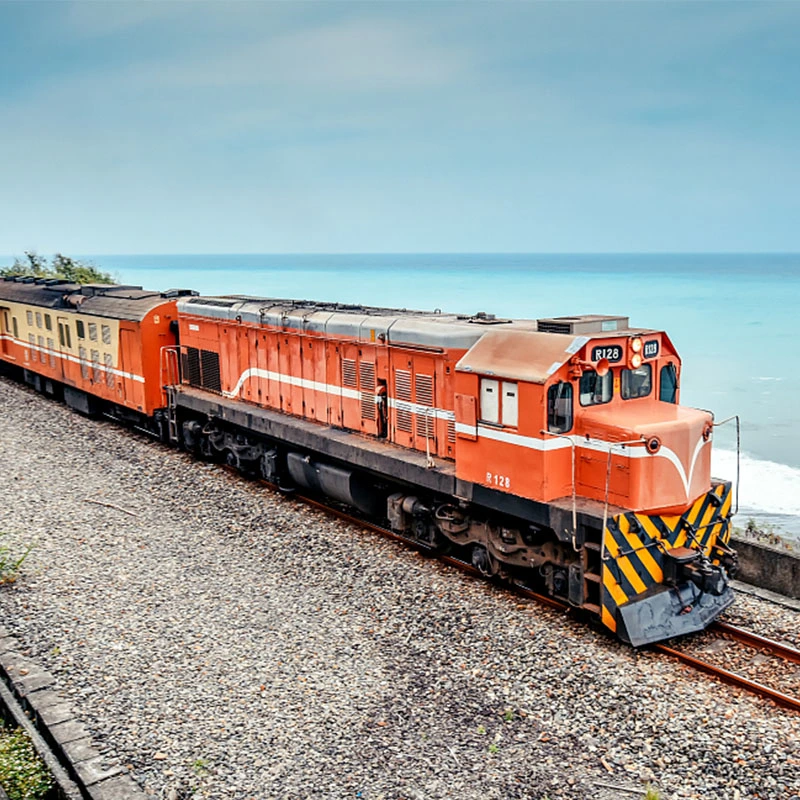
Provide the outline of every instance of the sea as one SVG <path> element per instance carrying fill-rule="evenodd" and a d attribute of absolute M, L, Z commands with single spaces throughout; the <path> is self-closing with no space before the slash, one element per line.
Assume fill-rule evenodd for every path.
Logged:
<path fill-rule="evenodd" d="M 314 300 L 471 314 L 482 310 L 500 317 L 535 318 L 592 313 L 628 316 L 633 326 L 665 330 L 682 356 L 681 403 L 712 411 L 718 422 L 729 421 L 715 429 L 714 476 L 739 480 L 737 526 L 744 528 L 749 521 L 786 539 L 800 541 L 800 343 L 796 342 L 800 304 L 800 254 L 436 254 L 79 255 L 122 282 L 155 289 L 192 288 L 205 295 L 244 294 L 252 296 Z"/>

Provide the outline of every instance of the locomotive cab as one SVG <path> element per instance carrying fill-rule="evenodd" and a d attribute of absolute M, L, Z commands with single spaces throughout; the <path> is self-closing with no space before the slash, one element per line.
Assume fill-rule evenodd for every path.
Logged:
<path fill-rule="evenodd" d="M 556 531 L 570 575 L 570 602 L 587 607 L 594 604 L 591 580 L 601 579 L 599 613 L 605 625 L 636 646 L 702 628 L 733 600 L 726 573 L 736 565 L 727 544 L 730 536 L 731 484 L 711 480 L 712 414 L 677 404 L 680 361 L 666 333 L 623 329 L 586 336 L 526 331 L 493 331 L 483 336 L 457 364 L 456 386 L 457 476 L 480 484 L 493 493 L 506 493 L 572 509 L 572 519 Z M 578 510 L 603 520 L 593 540 L 578 522 Z M 599 565 L 589 553 L 574 556 L 583 547 L 600 549 Z M 514 414 L 505 414 L 506 397 L 514 394 Z"/>

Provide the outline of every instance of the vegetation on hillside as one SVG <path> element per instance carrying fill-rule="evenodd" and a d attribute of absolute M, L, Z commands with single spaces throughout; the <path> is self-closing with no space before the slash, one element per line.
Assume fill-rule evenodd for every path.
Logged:
<path fill-rule="evenodd" d="M 33 276 L 39 278 L 65 279 L 75 283 L 83 284 L 90 283 L 113 284 L 115 281 L 109 273 L 101 271 L 91 263 L 84 263 L 59 253 L 54 255 L 48 265 L 47 259 L 31 251 L 25 251 L 25 258 L 16 258 L 10 267 L 0 268 L 0 277 L 23 276 Z"/>

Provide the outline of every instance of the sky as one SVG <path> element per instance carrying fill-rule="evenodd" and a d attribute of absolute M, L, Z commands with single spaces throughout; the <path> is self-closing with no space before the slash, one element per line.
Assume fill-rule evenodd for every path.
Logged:
<path fill-rule="evenodd" d="M 800 2 L 361 2 L 169 2 L 0 0 L 0 253 L 139 253 L 514 252 L 800 252 Z"/>

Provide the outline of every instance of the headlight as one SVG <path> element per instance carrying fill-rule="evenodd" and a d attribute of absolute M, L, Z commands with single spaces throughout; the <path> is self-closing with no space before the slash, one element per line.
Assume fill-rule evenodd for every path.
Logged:
<path fill-rule="evenodd" d="M 642 362 L 642 357 L 640 353 L 635 353 L 631 358 L 630 362 L 633 369 L 636 369 L 641 366 Z"/>
<path fill-rule="evenodd" d="M 637 353 L 641 352 L 643 346 L 642 339 L 638 337 L 634 337 L 631 341 L 630 345 L 633 352 Z"/>

